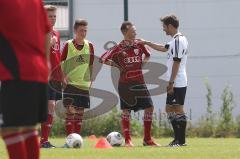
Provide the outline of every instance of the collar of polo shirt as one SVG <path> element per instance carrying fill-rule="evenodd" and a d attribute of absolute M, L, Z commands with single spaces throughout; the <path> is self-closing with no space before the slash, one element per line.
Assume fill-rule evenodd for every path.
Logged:
<path fill-rule="evenodd" d="M 183 35 L 179 32 L 178 32 L 172 37 L 175 38 L 179 35 Z"/>

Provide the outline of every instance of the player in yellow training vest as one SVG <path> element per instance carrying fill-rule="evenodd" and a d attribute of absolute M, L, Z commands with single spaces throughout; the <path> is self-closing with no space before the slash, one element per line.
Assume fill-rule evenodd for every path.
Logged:
<path fill-rule="evenodd" d="M 67 109 L 65 122 L 65 126 L 67 135 L 72 133 L 76 133 L 80 134 L 84 111 L 84 108 L 90 108 L 90 104 L 89 91 L 91 84 L 92 80 L 91 79 L 93 62 L 94 58 L 94 49 L 92 43 L 86 40 L 88 22 L 85 20 L 81 20 L 79 19 L 75 21 L 74 28 L 75 38 L 67 41 L 64 46 L 62 52 L 62 56 L 61 58 L 62 62 L 61 66 L 64 73 L 66 77 L 67 84 L 64 91 L 64 98 L 63 102 Z"/>

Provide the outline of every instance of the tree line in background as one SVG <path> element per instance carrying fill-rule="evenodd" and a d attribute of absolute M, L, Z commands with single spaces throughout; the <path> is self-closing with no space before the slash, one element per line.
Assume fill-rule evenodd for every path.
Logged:
<path fill-rule="evenodd" d="M 198 121 L 194 122 L 194 125 L 190 120 L 188 121 L 187 134 L 188 137 L 240 137 L 240 113 L 235 119 L 232 114 L 234 106 L 234 97 L 232 92 L 229 86 L 225 87 L 223 91 L 221 96 L 222 104 L 219 112 L 214 113 L 212 107 L 212 90 L 210 85 L 207 80 L 205 83 L 207 90 L 207 96 L 206 94 L 207 101 L 206 114 L 201 117 Z M 113 110 L 105 115 L 99 116 L 95 118 L 87 120 L 84 120 L 82 129 L 81 134 L 83 136 L 88 136 L 93 134 L 97 136 L 105 136 L 112 131 L 116 131 L 121 132 L 121 113 L 115 107 Z M 168 137 L 172 136 L 172 129 L 170 124 L 165 113 L 160 113 L 157 118 L 155 113 L 152 128 L 152 135 L 157 138 L 158 137 Z M 143 130 L 142 121 L 138 115 L 132 115 L 131 126 L 131 131 L 132 135 L 137 137 L 143 135 Z M 64 121 L 56 117 L 52 130 L 52 136 L 65 136 Z"/>

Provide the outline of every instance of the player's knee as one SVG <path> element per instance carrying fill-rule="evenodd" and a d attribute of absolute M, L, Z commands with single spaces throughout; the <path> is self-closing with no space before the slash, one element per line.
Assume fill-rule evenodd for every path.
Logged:
<path fill-rule="evenodd" d="M 153 112 L 151 111 L 147 112 L 145 112 L 144 115 L 143 120 L 146 121 L 152 121 L 153 117 Z"/>
<path fill-rule="evenodd" d="M 154 108 L 153 106 L 147 108 L 146 107 L 145 112 L 148 113 L 151 112 L 149 113 L 153 112 Z"/>
<path fill-rule="evenodd" d="M 72 111 L 67 111 L 66 114 L 66 120 L 73 120 L 74 118 L 74 113 L 70 112 Z"/>
<path fill-rule="evenodd" d="M 174 112 L 174 110 L 173 106 L 169 105 L 166 105 L 165 109 L 166 113 L 173 112 Z"/>
<path fill-rule="evenodd" d="M 0 128 L 1 136 L 5 137 L 4 136 L 12 135 L 11 134 L 20 132 L 20 128 L 2 128 L 1 130 Z"/>
<path fill-rule="evenodd" d="M 121 118 L 123 119 L 121 120 L 130 120 L 131 117 L 130 110 L 126 109 L 125 108 L 122 112 Z"/>
<path fill-rule="evenodd" d="M 178 114 L 184 114 L 183 106 L 181 105 L 177 106 L 174 107 L 174 112 Z"/>
<path fill-rule="evenodd" d="M 176 116 L 176 113 L 174 112 L 168 112 L 167 115 L 167 117 L 170 122 L 174 120 L 175 120 Z"/>
<path fill-rule="evenodd" d="M 131 113 L 129 109 L 123 109 L 122 112 L 123 115 L 130 115 L 130 113 Z"/>
<path fill-rule="evenodd" d="M 75 108 L 76 112 L 76 113 L 81 114 L 85 113 L 84 112 L 84 107 L 77 107 Z"/>

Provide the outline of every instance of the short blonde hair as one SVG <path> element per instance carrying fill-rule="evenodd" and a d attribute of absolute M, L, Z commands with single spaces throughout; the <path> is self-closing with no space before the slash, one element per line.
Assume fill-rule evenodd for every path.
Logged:
<path fill-rule="evenodd" d="M 44 7 L 46 11 L 56 11 L 57 9 L 57 7 L 52 5 L 45 5 Z"/>

